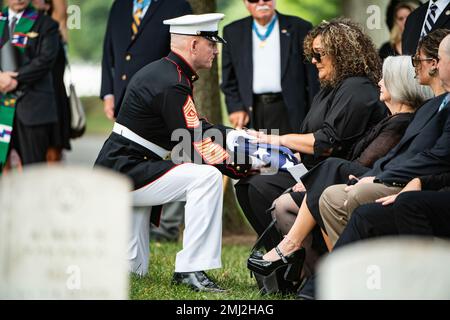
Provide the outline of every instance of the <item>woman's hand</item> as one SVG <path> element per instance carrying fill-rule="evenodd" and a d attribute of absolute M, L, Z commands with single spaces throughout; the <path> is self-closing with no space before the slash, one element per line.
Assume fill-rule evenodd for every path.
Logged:
<path fill-rule="evenodd" d="M 262 143 L 276 145 L 281 145 L 281 136 L 273 135 L 267 135 L 262 132 L 260 132 L 253 130 L 248 130 L 247 133 L 252 136 L 256 137 L 256 139 L 255 140 L 251 140 L 252 143 Z"/>
<path fill-rule="evenodd" d="M 301 181 L 299 182 L 295 185 L 292 187 L 292 191 L 295 192 L 306 192 L 306 189 L 302 182 Z"/>
<path fill-rule="evenodd" d="M 390 205 L 390 204 L 394 203 L 396 199 L 400 194 L 404 192 L 415 191 L 421 191 L 422 189 L 421 183 L 420 179 L 416 178 L 412 180 L 397 194 L 388 196 L 376 200 L 377 203 L 381 203 L 384 206 Z"/>

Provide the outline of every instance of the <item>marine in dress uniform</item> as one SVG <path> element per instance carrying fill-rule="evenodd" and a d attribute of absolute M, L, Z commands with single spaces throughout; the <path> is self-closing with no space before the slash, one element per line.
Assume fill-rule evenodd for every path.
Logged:
<path fill-rule="evenodd" d="M 224 41 L 217 35 L 218 22 L 223 18 L 223 14 L 206 14 L 204 15 L 189 15 L 165 21 L 174 37 L 184 43 L 183 49 L 176 45 L 172 38 L 172 51 L 167 57 L 150 64 L 139 71 L 131 80 L 111 135 L 105 143 L 96 161 L 96 165 L 107 167 L 129 176 L 134 183 L 133 200 L 134 204 L 132 237 L 130 241 L 129 258 L 131 262 L 131 271 L 140 275 L 147 273 L 149 254 L 149 236 L 150 212 L 149 207 L 153 207 L 153 219 L 156 207 L 169 202 L 186 201 L 183 249 L 177 254 L 173 282 L 177 284 L 184 283 L 196 290 L 223 292 L 203 271 L 221 267 L 222 205 L 222 173 L 235 178 L 240 178 L 246 175 L 250 168 L 249 164 L 238 165 L 233 162 L 234 155 L 220 141 L 226 142 L 226 127 L 209 124 L 198 116 L 193 95 L 193 83 L 198 79 L 197 70 L 210 67 L 217 52 L 216 42 Z M 166 158 L 180 141 L 173 141 L 172 134 L 176 129 L 182 129 L 182 145 L 186 154 L 190 154 L 190 162 L 176 163 Z"/>

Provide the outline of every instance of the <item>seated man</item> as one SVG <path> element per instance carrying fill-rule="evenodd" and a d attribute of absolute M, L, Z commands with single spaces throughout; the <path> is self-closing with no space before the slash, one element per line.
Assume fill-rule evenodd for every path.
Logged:
<path fill-rule="evenodd" d="M 218 35 L 217 27 L 224 14 L 207 14 L 203 15 L 188 15 L 163 22 L 170 25 L 171 41 L 171 51 L 168 56 L 141 69 L 131 80 L 111 135 L 104 145 L 96 161 L 96 165 L 107 167 L 129 176 L 134 182 L 133 201 L 134 208 L 129 257 L 131 261 L 131 271 L 140 275 L 148 272 L 150 208 L 171 202 L 186 201 L 183 249 L 177 254 L 173 282 L 177 284 L 188 284 L 193 290 L 223 292 L 203 271 L 221 267 L 222 207 L 222 177 L 220 171 L 234 178 L 244 177 L 250 166 L 234 163 L 230 155 L 223 146 L 226 139 L 223 126 L 214 126 L 199 118 L 193 99 L 193 82 L 198 79 L 197 70 L 211 68 L 214 58 L 218 53 L 217 42 L 224 42 Z M 179 145 L 192 163 L 178 162 Z M 172 149 L 172 160 L 166 159 Z M 180 145 L 174 138 L 183 140 Z"/>
<path fill-rule="evenodd" d="M 447 202 L 450 196 L 450 172 L 442 174 L 427 176 L 414 179 L 398 194 L 378 199 L 376 203 L 364 205 L 356 209 L 336 244 L 335 249 L 339 248 L 353 242 L 368 238 L 392 235 L 407 235 L 430 236 L 450 238 L 450 207 Z"/>

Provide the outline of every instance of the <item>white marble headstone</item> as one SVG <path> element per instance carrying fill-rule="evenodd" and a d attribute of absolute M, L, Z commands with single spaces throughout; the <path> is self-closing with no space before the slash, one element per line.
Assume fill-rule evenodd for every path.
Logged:
<path fill-rule="evenodd" d="M 126 254 L 131 212 L 130 184 L 127 179 L 107 171 L 76 167 L 55 167 L 37 166 L 25 170 L 23 174 L 16 173 L 0 177 L 0 299 L 128 299 L 128 265 Z"/>
<path fill-rule="evenodd" d="M 450 242 L 437 239 L 426 240 L 422 238 L 388 238 L 361 242 L 341 248 L 324 259 L 319 268 L 317 286 L 319 299 L 350 299 L 354 300 L 367 299 L 404 299 L 408 300 L 423 299 L 450 299 Z"/>

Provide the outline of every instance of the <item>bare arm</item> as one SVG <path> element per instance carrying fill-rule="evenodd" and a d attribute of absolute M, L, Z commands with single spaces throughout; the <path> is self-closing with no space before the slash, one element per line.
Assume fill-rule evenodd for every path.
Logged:
<path fill-rule="evenodd" d="M 59 30 L 62 36 L 64 42 L 66 43 L 68 39 L 67 20 L 67 9 L 68 7 L 67 0 L 52 0 L 53 11 L 52 12 L 52 18 L 59 23 Z"/>
<path fill-rule="evenodd" d="M 284 135 L 280 137 L 280 144 L 286 147 L 304 154 L 314 154 L 314 148 L 315 138 L 313 133 L 309 133 L 307 134 L 292 134 Z"/>

